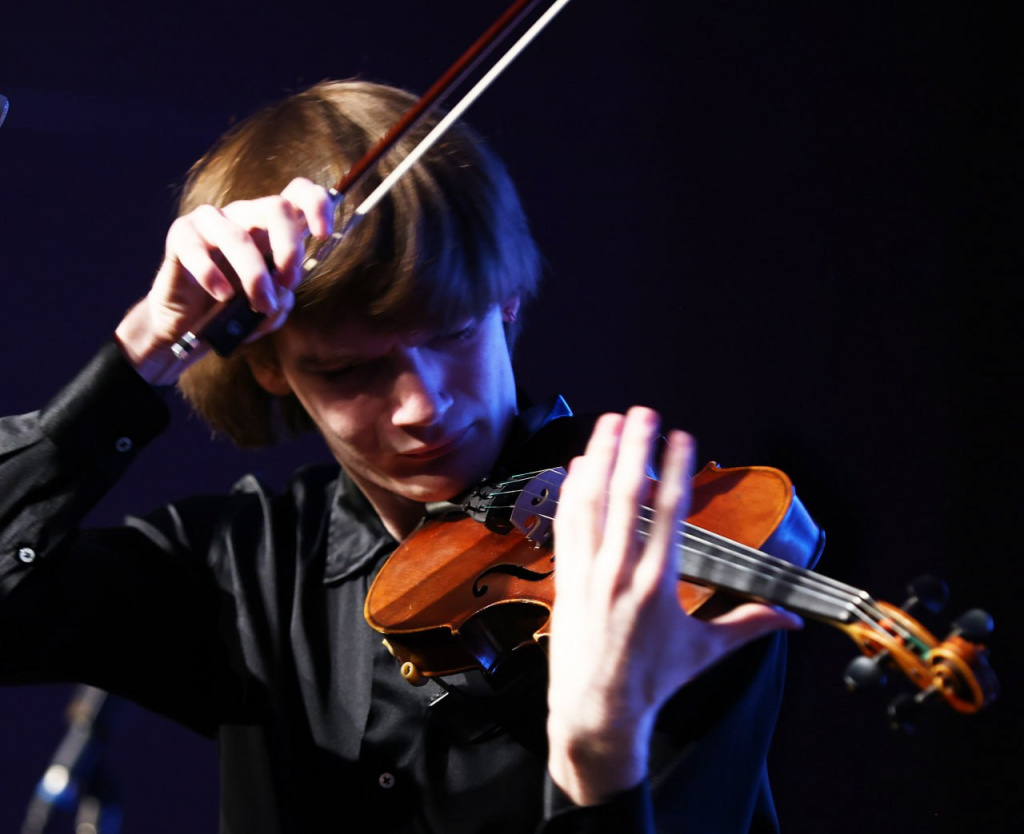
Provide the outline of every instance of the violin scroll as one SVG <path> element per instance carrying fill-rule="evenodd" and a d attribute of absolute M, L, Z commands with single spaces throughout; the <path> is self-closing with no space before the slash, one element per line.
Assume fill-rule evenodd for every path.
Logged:
<path fill-rule="evenodd" d="M 840 625 L 858 645 L 863 653 L 846 667 L 844 678 L 848 688 L 855 691 L 885 683 L 886 668 L 897 668 L 919 689 L 915 695 L 899 695 L 888 707 L 889 723 L 896 730 L 912 730 L 914 718 L 923 705 L 934 700 L 943 700 L 957 712 L 969 714 L 977 712 L 993 701 L 998 693 L 998 682 L 988 663 L 988 652 L 982 641 L 992 632 L 992 618 L 981 609 L 973 609 L 955 619 L 949 634 L 941 641 L 906 612 L 918 604 L 936 614 L 949 598 L 945 585 L 932 577 L 921 577 L 909 586 L 911 596 L 901 609 L 884 602 L 875 603 L 880 615 L 868 621 Z"/>

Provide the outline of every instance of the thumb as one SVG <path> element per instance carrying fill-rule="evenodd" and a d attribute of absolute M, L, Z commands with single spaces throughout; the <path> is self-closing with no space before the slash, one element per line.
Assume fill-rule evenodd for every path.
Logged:
<path fill-rule="evenodd" d="M 797 630 L 803 628 L 803 620 L 797 615 L 789 611 L 758 603 L 744 603 L 710 621 L 716 625 L 724 628 L 728 631 L 729 641 L 734 649 L 774 631 L 781 630 Z"/>

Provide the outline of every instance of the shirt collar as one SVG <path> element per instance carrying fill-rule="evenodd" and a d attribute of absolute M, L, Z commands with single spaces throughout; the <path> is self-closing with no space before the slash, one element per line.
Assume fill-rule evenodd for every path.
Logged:
<path fill-rule="evenodd" d="M 392 551 L 398 544 L 385 527 L 370 502 L 345 472 L 340 470 L 329 515 L 324 583 L 331 584 L 372 569 L 384 555 Z M 511 450 L 518 448 L 543 427 L 555 419 L 571 416 L 571 411 L 563 398 L 559 396 L 553 401 L 521 411 L 518 415 L 502 458 L 506 458 Z"/>
<path fill-rule="evenodd" d="M 329 517 L 326 560 L 324 576 L 325 584 L 338 582 L 358 573 L 371 569 L 378 561 L 382 555 L 394 549 L 398 544 L 384 526 L 371 504 L 345 472 L 341 470 L 338 477 Z"/>

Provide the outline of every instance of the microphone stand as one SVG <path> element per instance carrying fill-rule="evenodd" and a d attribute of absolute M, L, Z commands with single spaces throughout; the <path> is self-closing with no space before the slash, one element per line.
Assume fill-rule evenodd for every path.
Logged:
<path fill-rule="evenodd" d="M 122 817 L 120 789 L 104 759 L 109 733 L 123 706 L 120 699 L 94 687 L 78 685 L 67 708 L 68 729 L 30 800 L 21 834 L 54 834 L 62 829 L 93 834 L 120 834 Z M 73 827 L 61 826 L 74 818 Z"/>

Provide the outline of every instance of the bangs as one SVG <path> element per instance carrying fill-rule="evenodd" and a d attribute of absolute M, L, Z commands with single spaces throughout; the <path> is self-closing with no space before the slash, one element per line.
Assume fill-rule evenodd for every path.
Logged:
<path fill-rule="evenodd" d="M 540 259 L 515 192 L 500 162 L 473 137 L 463 136 L 434 148 L 396 183 L 386 197 L 362 219 L 299 286 L 291 319 L 298 326 L 327 327 L 354 309 L 377 326 L 389 329 L 428 325 L 444 330 L 467 318 L 479 316 L 489 307 L 518 294 L 524 301 L 536 291 Z M 359 204 L 409 151 L 417 136 L 387 155 L 368 183 L 348 195 L 335 227 L 342 228 Z M 310 244 L 310 254 L 316 251 L 316 241 Z"/>
<path fill-rule="evenodd" d="M 537 292 L 541 262 L 517 194 L 502 163 L 467 126 L 457 123 L 417 162 L 295 289 L 295 303 L 286 326 L 327 330 L 355 314 L 376 328 L 449 330 L 516 296 L 524 303 Z M 362 81 L 322 82 L 245 120 L 230 131 L 190 170 L 178 211 L 184 214 L 205 203 L 221 207 L 233 201 L 279 194 L 295 177 L 304 177 L 329 189 L 388 132 L 415 103 L 416 97 L 394 88 Z M 249 361 L 273 361 L 273 338 L 245 345 L 227 358 L 209 353 L 184 372 L 178 384 L 184 396 L 216 433 L 224 433 L 240 446 L 261 447 L 312 429 L 312 422 L 295 397 L 270 397 L 252 377 Z M 436 116 L 427 119 L 398 143 L 358 185 L 349 190 L 335 220 L 335 229 L 343 228 L 357 207 L 436 124 Z M 504 325 L 510 350 L 520 330 L 519 321 Z M 322 242 L 309 240 L 306 253 L 313 254 Z"/>

